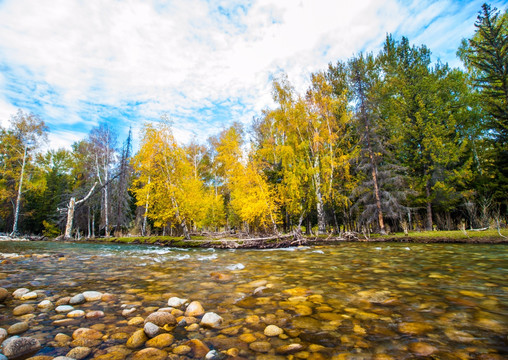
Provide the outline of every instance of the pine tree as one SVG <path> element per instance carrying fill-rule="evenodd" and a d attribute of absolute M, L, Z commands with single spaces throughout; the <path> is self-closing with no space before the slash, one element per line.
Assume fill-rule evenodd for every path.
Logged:
<path fill-rule="evenodd" d="M 491 193 L 497 202 L 506 204 L 508 189 L 508 9 L 502 13 L 484 3 L 475 24 L 476 30 L 472 38 L 463 40 L 458 52 L 459 57 L 463 60 L 473 80 L 473 85 L 479 92 L 483 114 L 482 122 L 487 151 L 483 171 L 485 170 L 483 192 Z"/>

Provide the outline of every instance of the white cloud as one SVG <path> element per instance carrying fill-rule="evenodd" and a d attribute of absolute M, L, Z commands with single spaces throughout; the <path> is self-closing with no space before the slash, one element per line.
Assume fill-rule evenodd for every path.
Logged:
<path fill-rule="evenodd" d="M 82 128 L 89 128 L 105 117 L 100 111 L 105 108 L 120 110 L 130 103 L 141 102 L 133 110 L 140 119 L 128 119 L 137 123 L 157 118 L 165 111 L 174 119 L 182 138 L 188 138 L 195 132 L 202 139 L 226 123 L 236 120 L 247 123 L 265 107 L 270 105 L 270 77 L 284 70 L 300 92 L 307 86 L 310 72 L 324 69 L 328 63 L 346 59 L 361 50 L 378 51 L 387 33 L 415 36 L 427 28 L 418 38 L 439 55 L 441 47 L 445 58 L 447 44 L 469 34 L 462 32 L 460 27 L 467 23 L 472 25 L 474 18 L 466 19 L 468 12 L 480 10 L 481 2 L 474 0 L 464 7 L 462 1 L 439 1 L 361 0 L 352 2 L 341 0 L 257 0 L 245 8 L 242 1 L 155 1 L 134 0 L 116 1 L 40 0 L 4 0 L 0 5 L 0 54 L 8 68 L 44 86 L 38 93 L 22 90 L 27 102 L 33 101 L 54 129 L 58 131 L 58 124 L 84 124 Z M 12 95 L 14 84 L 8 84 L 0 78 L 0 110 L 10 111 L 5 93 Z M 233 104 L 241 103 L 243 108 L 232 107 L 229 114 L 214 114 L 214 105 L 229 102 Z M 199 111 L 210 107 L 210 114 Z M 90 104 L 100 104 L 99 110 Z M 454 9 L 456 15 L 451 14 L 449 8 Z"/>
<path fill-rule="evenodd" d="M 47 142 L 42 146 L 43 150 L 48 149 L 59 149 L 61 148 L 70 149 L 72 144 L 83 139 L 84 135 L 80 132 L 73 131 L 57 130 L 51 130 L 48 135 Z"/>

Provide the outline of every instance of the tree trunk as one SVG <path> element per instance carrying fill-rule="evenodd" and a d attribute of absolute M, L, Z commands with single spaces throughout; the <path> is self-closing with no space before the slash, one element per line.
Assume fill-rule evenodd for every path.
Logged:
<path fill-rule="evenodd" d="M 105 177 L 104 194 L 104 198 L 105 218 L 105 237 L 109 237 L 110 236 L 109 231 L 109 198 L 108 193 L 109 179 L 109 174 L 107 164 L 105 167 Z"/>
<path fill-rule="evenodd" d="M 67 212 L 67 219 L 65 231 L 65 235 L 64 236 L 66 239 L 71 238 L 72 232 L 73 221 L 75 209 L 76 200 L 75 197 L 71 197 L 68 205 Z"/>
<path fill-rule="evenodd" d="M 378 182 L 377 171 L 377 165 L 375 159 L 374 153 L 372 148 L 370 136 L 370 132 L 368 120 L 366 120 L 367 144 L 371 166 L 371 173 L 373 181 L 374 191 L 375 198 L 378 215 L 378 223 L 381 234 L 386 234 L 381 204 L 380 193 Z"/>
<path fill-rule="evenodd" d="M 321 191 L 321 178 L 319 172 L 319 157 L 316 156 L 314 162 L 314 168 L 316 171 L 313 177 L 315 190 L 316 200 L 316 205 L 318 224 L 318 234 L 326 234 L 326 227 L 325 216 L 324 205 L 322 196 Z"/>
<path fill-rule="evenodd" d="M 147 194 L 145 205 L 145 210 L 143 219 L 142 232 L 142 236 L 146 236 L 146 229 L 147 219 L 147 215 L 149 204 L 149 191 Z M 148 185 L 150 185 L 151 178 L 149 175 L 148 180 Z"/>
<path fill-rule="evenodd" d="M 430 196 L 431 198 L 431 190 L 430 181 L 427 181 L 425 189 L 426 189 L 427 202 L 426 206 L 427 210 L 427 215 L 426 213 L 427 218 L 426 225 L 426 230 L 431 231 L 432 231 L 433 227 L 432 212 L 432 202 Z"/>
<path fill-rule="evenodd" d="M 175 215 L 178 221 L 179 221 L 182 228 L 183 233 L 185 241 L 186 240 L 191 240 L 190 233 L 189 233 L 187 225 L 184 218 L 180 216 L 180 213 L 178 204 L 175 198 L 173 196 L 172 199 L 171 199 L 175 207 L 176 211 L 175 210 Z"/>
<path fill-rule="evenodd" d="M 78 201 L 77 202 L 75 197 L 71 197 L 69 203 L 67 210 L 67 220 L 65 232 L 65 238 L 71 238 L 73 222 L 74 215 L 75 211 L 75 207 L 80 204 L 87 200 L 92 194 L 97 184 L 97 182 L 95 182 L 93 186 L 90 190 L 88 194 L 82 199 Z"/>
<path fill-rule="evenodd" d="M 25 145 L 24 150 L 22 165 L 18 190 L 14 215 L 14 220 L 13 229 L 11 234 L 12 236 L 16 235 L 18 231 L 17 231 L 19 215 L 21 199 L 22 192 L 22 188 L 24 176 L 25 167 L 26 163 L 27 147 Z"/>

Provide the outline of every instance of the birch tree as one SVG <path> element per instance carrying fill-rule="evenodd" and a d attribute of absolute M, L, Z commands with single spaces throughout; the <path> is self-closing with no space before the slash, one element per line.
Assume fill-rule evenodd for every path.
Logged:
<path fill-rule="evenodd" d="M 134 158 L 134 168 L 139 175 L 132 188 L 138 200 L 137 205 L 146 207 L 146 215 L 154 221 L 155 226 L 165 226 L 169 223 L 176 224 L 181 228 L 185 239 L 190 239 L 190 230 L 194 222 L 201 222 L 206 214 L 206 196 L 203 183 L 200 179 L 195 177 L 192 164 L 189 160 L 184 149 L 178 144 L 173 134 L 170 124 L 164 122 L 154 125 L 148 124 L 144 126 L 140 150 Z"/>
<path fill-rule="evenodd" d="M 92 147 L 92 154 L 95 167 L 96 176 L 102 189 L 102 219 L 106 237 L 110 236 L 110 215 L 111 210 L 110 201 L 111 196 L 110 192 L 111 184 L 110 184 L 112 168 L 116 160 L 116 147 L 117 135 L 109 125 L 105 123 L 101 123 L 97 128 L 92 129 L 89 136 L 89 141 Z"/>
<path fill-rule="evenodd" d="M 326 232 L 326 221 L 325 204 L 347 201 L 346 194 L 336 185 L 349 179 L 349 162 L 351 155 L 345 143 L 349 141 L 346 135 L 350 114 L 347 109 L 347 103 L 345 94 L 336 95 L 323 72 L 312 75 L 312 83 L 305 97 L 298 96 L 285 76 L 274 81 L 273 88 L 274 99 L 278 104 L 278 108 L 265 111 L 263 119 L 256 125 L 258 154 L 277 174 L 278 190 L 285 208 L 289 213 L 298 217 L 298 227 L 313 208 L 316 210 L 318 222 L 318 233 L 322 234 Z"/>
<path fill-rule="evenodd" d="M 18 110 L 17 114 L 11 117 L 10 123 L 11 127 L 5 140 L 9 140 L 5 145 L 9 148 L 11 158 L 9 162 L 12 167 L 16 166 L 18 173 L 15 177 L 16 193 L 14 201 L 13 224 L 11 235 L 14 235 L 18 233 L 19 216 L 23 198 L 23 194 L 26 180 L 26 170 L 33 160 L 33 155 L 42 141 L 46 140 L 48 129 L 43 120 L 33 113 L 27 114 L 20 110 Z M 13 171 L 13 168 L 7 170 Z"/>

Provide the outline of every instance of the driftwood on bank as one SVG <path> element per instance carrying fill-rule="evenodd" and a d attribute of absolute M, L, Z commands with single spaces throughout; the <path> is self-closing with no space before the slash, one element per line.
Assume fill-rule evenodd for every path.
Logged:
<path fill-rule="evenodd" d="M 208 247 L 230 249 L 238 249 L 253 248 L 257 249 L 284 248 L 298 246 L 338 243 L 342 242 L 359 241 L 358 234 L 351 232 L 347 232 L 334 237 L 331 233 L 327 238 L 319 237 L 314 238 L 305 236 L 300 232 L 295 231 L 284 235 L 280 234 L 269 236 L 253 238 L 244 233 L 223 233 L 221 238 L 217 233 L 213 235 L 209 233 L 199 235 L 208 237 L 214 240 L 191 240 L 190 242 L 201 247 Z M 227 234 L 227 238 L 223 237 Z"/>

